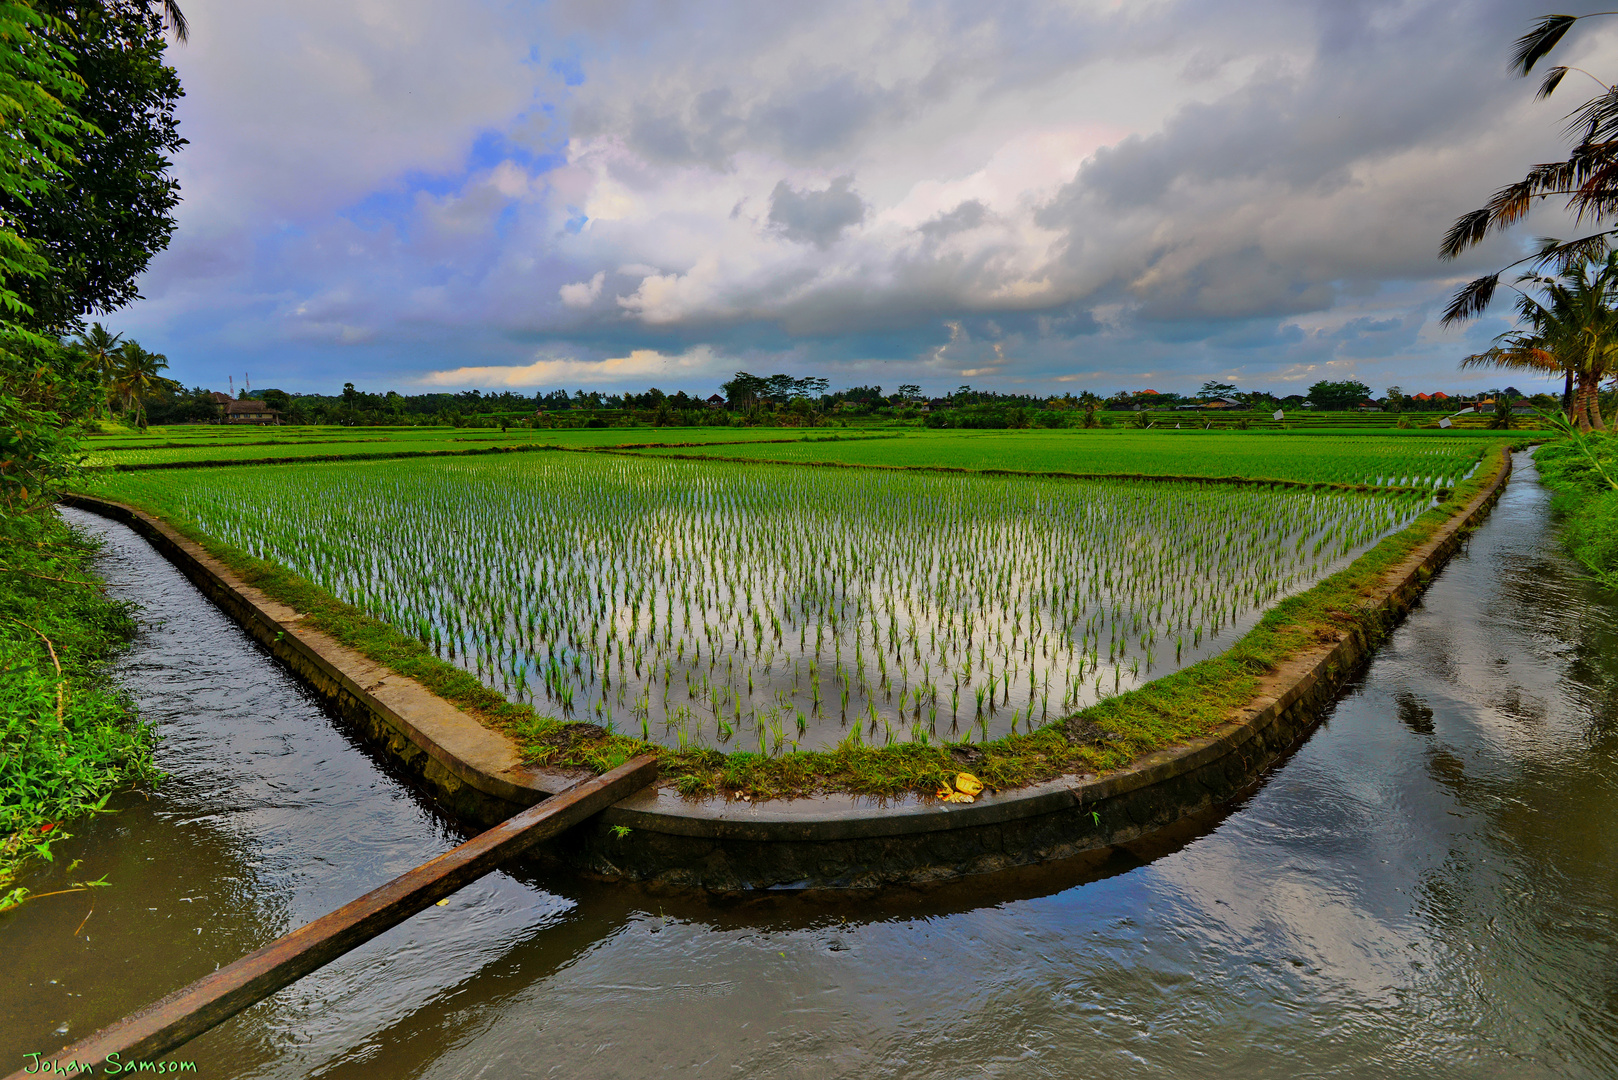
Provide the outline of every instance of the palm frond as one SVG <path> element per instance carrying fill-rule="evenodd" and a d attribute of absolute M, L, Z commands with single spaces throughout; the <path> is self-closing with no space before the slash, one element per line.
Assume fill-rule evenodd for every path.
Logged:
<path fill-rule="evenodd" d="M 1580 184 L 1606 166 L 1618 166 L 1618 143 L 1583 144 L 1566 160 L 1535 165 L 1521 180 L 1498 189 L 1483 208 L 1468 213 L 1454 223 L 1441 242 L 1441 257 L 1452 260 L 1467 248 L 1482 241 L 1490 229 L 1500 230 L 1510 227 L 1528 214 L 1538 200 L 1555 195 L 1567 195 L 1574 200 L 1580 196 Z M 1590 199 L 1597 202 L 1603 197 L 1602 189 L 1592 187 Z"/>
<path fill-rule="evenodd" d="M 1475 354 L 1463 358 L 1458 365 L 1463 369 L 1494 368 L 1540 372 L 1562 370 L 1562 366 L 1551 353 L 1541 348 L 1526 347 L 1510 348 L 1491 347 L 1483 353 Z"/>
<path fill-rule="evenodd" d="M 1440 256 L 1446 261 L 1455 259 L 1467 248 L 1480 243 L 1485 237 L 1492 222 L 1491 214 L 1489 208 L 1482 208 L 1465 214 L 1455 222 L 1445 234 L 1441 243 Z"/>
<path fill-rule="evenodd" d="M 1583 144 L 1591 144 L 1609 140 L 1618 129 L 1618 86 L 1593 97 L 1569 114 L 1566 129 L 1568 135 Z"/>
<path fill-rule="evenodd" d="M 188 23 L 178 4 L 173 0 L 161 0 L 164 21 L 170 31 L 178 42 L 183 43 L 188 42 L 189 32 Z"/>
<path fill-rule="evenodd" d="M 1568 203 L 1568 209 L 1574 212 L 1577 218 L 1598 221 L 1612 214 L 1618 207 L 1618 157 L 1614 157 L 1609 150 L 1603 156 L 1605 160 L 1598 160 L 1592 155 L 1585 157 L 1589 167 L 1579 169 L 1577 186 Z"/>
<path fill-rule="evenodd" d="M 1546 15 L 1515 43 L 1510 67 L 1524 77 L 1531 71 L 1536 62 L 1553 49 L 1577 20 L 1578 16 L 1560 15 Z"/>
<path fill-rule="evenodd" d="M 1469 282 L 1455 294 L 1441 319 L 1441 324 L 1447 326 L 1480 315 L 1489 305 L 1498 286 L 1501 273 L 1497 272 Z"/>
<path fill-rule="evenodd" d="M 1556 66 L 1549 69 L 1536 94 L 1536 99 L 1541 100 L 1545 99 L 1552 95 L 1568 72 L 1568 68 L 1564 66 Z"/>
<path fill-rule="evenodd" d="M 1565 242 L 1550 238 L 1540 238 L 1535 252 L 1530 258 L 1531 265 L 1540 268 L 1553 266 L 1564 272 L 1573 267 L 1586 262 L 1599 262 L 1605 260 L 1613 249 L 1612 238 L 1618 230 L 1609 230 Z"/>

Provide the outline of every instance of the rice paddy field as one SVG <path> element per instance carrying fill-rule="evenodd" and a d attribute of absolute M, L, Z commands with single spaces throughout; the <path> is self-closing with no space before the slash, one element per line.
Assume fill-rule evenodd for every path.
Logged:
<path fill-rule="evenodd" d="M 445 454 L 532 448 L 611 450 L 628 446 L 647 456 L 710 458 L 781 462 L 1118 475 L 1240 477 L 1348 485 L 1450 487 L 1471 471 L 1499 433 L 1318 434 L 1314 433 L 1104 431 L 938 431 L 868 428 L 627 428 L 499 431 L 445 428 L 227 428 L 206 426 L 152 431 L 148 436 L 116 435 L 92 439 L 87 460 L 95 466 L 156 467 L 167 465 Z"/>
<path fill-rule="evenodd" d="M 649 443 L 744 444 L 761 440 L 790 441 L 805 437 L 828 438 L 828 433 L 778 428 L 691 428 L 513 429 L 503 434 L 496 429 L 412 428 L 255 428 L 208 425 L 154 430 L 149 435 L 104 435 L 88 439 L 86 463 L 94 467 L 237 462 L 393 454 L 446 453 L 542 446 L 586 448 Z"/>
<path fill-rule="evenodd" d="M 407 632 L 490 687 L 559 719 L 583 720 L 675 748 L 708 747 L 774 754 L 839 745 L 983 741 L 1038 725 L 1221 650 L 1281 597 L 1302 590 L 1432 505 L 1432 492 L 985 476 L 692 461 L 628 454 L 529 454 L 127 473 L 108 477 L 101 490 L 191 525 L 242 552 L 286 566 L 340 598 Z M 1412 482 L 1449 485 L 1477 462 L 1453 445 L 1405 441 L 1404 457 L 1380 449 L 1331 467 L 1328 454 L 1286 457 L 1289 469 Z"/>
<path fill-rule="evenodd" d="M 640 453 L 659 456 L 719 456 L 763 461 L 832 463 L 897 467 L 1166 476 L 1234 477 L 1379 486 L 1452 486 L 1475 468 L 1485 449 L 1500 439 L 1498 431 L 1343 435 L 1338 433 L 1113 430 L 1093 431 L 920 431 L 889 438 L 839 442 L 771 444 L 713 449 L 646 449 Z"/>

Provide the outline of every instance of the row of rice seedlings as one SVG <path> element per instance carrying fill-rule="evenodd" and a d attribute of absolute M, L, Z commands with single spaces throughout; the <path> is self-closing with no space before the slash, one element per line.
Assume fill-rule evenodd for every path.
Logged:
<path fill-rule="evenodd" d="M 1020 433 L 956 436 L 967 443 L 999 439 L 1009 448 L 1026 447 L 1031 453 L 1013 453 L 1014 467 L 1079 472 L 1091 471 L 1095 454 L 1118 471 L 1163 475 L 1238 475 L 1299 482 L 1373 486 L 1453 487 L 1476 469 L 1487 441 L 1462 436 L 1453 441 L 1423 438 L 1358 436 L 1347 439 L 1252 434 L 1129 432 L 1095 435 L 1086 432 Z M 884 445 L 882 454 L 861 456 L 858 460 L 868 464 L 922 465 L 937 457 L 928 450 L 953 443 L 950 435 L 897 440 Z M 762 447 L 755 453 L 764 460 L 789 461 L 824 460 L 824 448 L 805 444 Z M 691 451 L 648 451 L 653 456 L 690 456 Z"/>
<path fill-rule="evenodd" d="M 548 456 L 513 459 L 323 465 L 120 478 L 136 497 L 172 503 L 204 530 L 252 554 L 284 564 L 336 595 L 407 631 L 487 684 L 552 715 L 583 719 L 673 746 L 710 745 L 772 754 L 836 743 L 986 739 L 1030 727 L 1211 654 L 1279 598 L 1300 589 L 1431 504 L 1427 496 L 1247 487 L 853 472 L 615 457 Z"/>

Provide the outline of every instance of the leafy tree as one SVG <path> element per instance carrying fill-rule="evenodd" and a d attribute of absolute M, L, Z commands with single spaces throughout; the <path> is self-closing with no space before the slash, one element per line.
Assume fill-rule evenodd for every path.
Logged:
<path fill-rule="evenodd" d="M 1367 385 L 1357 381 L 1320 381 L 1310 387 L 1307 396 L 1319 408 L 1327 410 L 1346 410 L 1354 408 L 1369 396 L 1371 392 Z"/>
<path fill-rule="evenodd" d="M 58 486 L 77 466 L 81 420 L 93 414 L 106 397 L 101 382 L 81 362 L 79 357 L 54 342 L 24 339 L 0 348 L 0 508 L 9 513 L 37 508 L 50 499 Z"/>
<path fill-rule="evenodd" d="M 20 331 L 19 320 L 31 319 L 35 312 L 20 291 L 50 270 L 45 255 L 18 228 L 17 210 L 48 197 L 51 186 L 73 160 L 73 147 L 85 129 L 85 124 L 69 106 L 83 93 L 83 83 L 72 75 L 70 54 L 49 34 L 58 24 L 18 0 L 0 0 L 0 37 L 6 45 L 0 49 L 0 128 L 7 136 L 0 140 L 0 316 L 9 335 Z"/>
<path fill-rule="evenodd" d="M 755 404 L 766 390 L 766 380 L 742 371 L 737 371 L 732 379 L 721 385 L 721 390 L 732 407 L 744 406 Z"/>
<path fill-rule="evenodd" d="M 32 311 L 25 321 L 34 329 L 57 334 L 71 329 L 86 312 L 110 312 L 140 297 L 134 281 L 155 253 L 166 248 L 174 225 L 172 211 L 178 200 L 178 183 L 168 174 L 169 156 L 183 146 L 173 112 L 182 92 L 177 74 L 163 62 L 165 14 L 140 0 L 42 0 L 40 7 L 50 16 L 47 37 L 66 53 L 83 87 L 73 107 L 84 122 L 72 141 L 72 159 L 61 162 L 61 176 L 46 189 L 24 200 L 0 193 L 0 217 L 7 218 L 48 262 L 49 271 L 28 278 L 18 291 Z M 171 26 L 185 26 L 177 8 L 168 4 Z"/>
<path fill-rule="evenodd" d="M 100 391 L 99 382 L 70 351 L 23 324 L 35 315 L 24 294 L 29 283 L 50 271 L 49 263 L 34 243 L 18 231 L 15 218 L 2 208 L 24 206 L 45 196 L 72 158 L 72 145 L 86 127 L 70 107 L 83 89 L 72 73 L 68 53 L 50 36 L 57 24 L 28 5 L 17 0 L 0 0 L 0 126 L 6 137 L 0 139 L 0 503 L 8 512 L 39 506 L 73 465 L 78 419 L 94 411 Z"/>
<path fill-rule="evenodd" d="M 1237 393 L 1237 388 L 1234 384 L 1230 384 L 1211 380 L 1204 383 L 1198 392 L 1197 397 L 1203 399 L 1227 398 Z"/>

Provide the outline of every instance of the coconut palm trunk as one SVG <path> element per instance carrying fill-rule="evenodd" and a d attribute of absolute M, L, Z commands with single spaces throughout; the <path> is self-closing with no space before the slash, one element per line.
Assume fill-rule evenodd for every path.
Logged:
<path fill-rule="evenodd" d="M 1594 426 L 1590 417 L 1588 380 L 1581 374 L 1578 383 L 1575 411 L 1575 421 L 1579 426 L 1580 430 L 1587 433 L 1592 430 Z"/>

